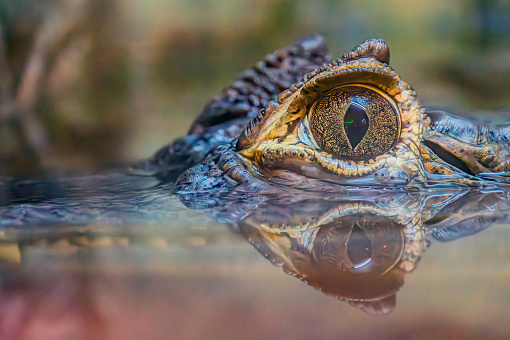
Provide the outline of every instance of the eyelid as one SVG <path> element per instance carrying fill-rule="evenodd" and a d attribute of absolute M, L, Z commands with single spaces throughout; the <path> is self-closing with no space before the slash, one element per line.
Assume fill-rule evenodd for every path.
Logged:
<path fill-rule="evenodd" d="M 311 146 L 313 146 L 318 149 L 321 149 L 313 136 L 313 135 L 310 130 L 309 123 L 309 114 L 307 114 L 304 118 L 298 129 L 298 137 L 302 142 Z M 312 109 L 313 111 L 313 106 Z"/>
<path fill-rule="evenodd" d="M 366 88 L 371 90 L 382 96 L 394 109 L 399 115 L 400 116 L 400 110 L 394 99 L 384 91 L 377 87 L 371 85 L 365 84 L 359 84 L 355 83 L 357 84 L 347 84 L 331 88 L 330 90 L 326 92 L 320 97 L 315 101 L 318 102 L 322 97 L 326 95 L 330 92 L 340 88 L 351 87 L 357 87 Z M 315 102 L 314 104 L 310 110 L 307 114 L 307 116 L 311 114 L 315 105 Z M 364 106 L 356 102 L 356 104 L 361 106 L 363 107 Z M 400 121 L 400 117 L 399 118 L 398 120 Z"/>

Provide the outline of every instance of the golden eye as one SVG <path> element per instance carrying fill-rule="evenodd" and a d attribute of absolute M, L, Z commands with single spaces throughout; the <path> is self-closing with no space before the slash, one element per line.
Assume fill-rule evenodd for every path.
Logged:
<path fill-rule="evenodd" d="M 363 85 L 347 85 L 332 89 L 317 100 L 310 113 L 310 129 L 318 146 L 324 150 L 340 158 L 352 160 L 364 160 L 373 158 L 386 152 L 396 143 L 400 129 L 400 121 L 397 107 L 389 97 L 374 87 Z"/>

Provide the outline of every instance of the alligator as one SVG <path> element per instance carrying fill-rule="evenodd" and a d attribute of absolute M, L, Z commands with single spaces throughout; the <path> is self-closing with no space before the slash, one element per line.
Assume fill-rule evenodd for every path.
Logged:
<path fill-rule="evenodd" d="M 125 169 L 92 176 L 36 181 L 3 180 L 0 184 L 0 215 L 1 243 L 37 244 L 42 239 L 64 240 L 76 246 L 89 246 L 95 236 L 129 235 L 126 225 L 145 225 L 150 221 L 179 223 L 178 216 L 191 214 L 183 206 L 206 213 L 240 233 L 269 261 L 318 290 L 341 299 L 371 314 L 386 314 L 394 309 L 396 291 L 402 286 L 404 275 L 414 269 L 431 239 L 449 241 L 477 233 L 498 221 L 506 221 L 510 207 L 509 173 L 510 125 L 496 125 L 458 117 L 443 111 L 428 110 L 421 105 L 414 90 L 389 66 L 390 54 L 387 44 L 381 39 L 369 39 L 338 59 L 329 58 L 324 38 L 316 35 L 298 40 L 293 45 L 268 55 L 253 67 L 241 73 L 222 95 L 208 103 L 185 136 L 162 148 L 151 158 Z M 98 229 L 98 223 L 121 227 L 117 229 Z"/>

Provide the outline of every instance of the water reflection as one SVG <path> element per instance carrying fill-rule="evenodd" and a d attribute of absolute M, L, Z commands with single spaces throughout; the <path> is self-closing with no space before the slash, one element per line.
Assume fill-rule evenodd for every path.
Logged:
<path fill-rule="evenodd" d="M 231 193 L 227 196 L 218 196 L 213 193 L 175 196 L 168 185 L 159 185 L 153 188 L 141 188 L 139 183 L 134 187 L 130 186 L 105 186 L 103 192 L 96 191 L 38 200 L 20 198 L 0 208 L 2 245 L 0 253 L 4 260 L 24 263 L 23 257 L 29 249 L 46 248 L 58 249 L 57 253 L 67 254 L 90 248 L 124 246 L 181 244 L 187 242 L 179 236 L 179 231 L 188 236 L 187 230 L 201 223 L 210 224 L 210 216 L 230 225 L 231 230 L 242 234 L 269 262 L 282 267 L 283 271 L 325 294 L 343 300 L 371 315 L 387 315 L 395 309 L 397 292 L 403 286 L 406 275 L 415 269 L 422 255 L 433 239 L 444 243 L 474 234 L 499 221 L 505 221 L 510 207 L 509 191 L 501 188 L 488 189 L 438 188 L 421 191 L 402 191 L 359 189 L 346 190 L 341 194 L 322 194 L 290 190 L 265 195 L 241 193 Z M 154 221 L 164 226 L 156 229 L 150 227 Z"/>
<path fill-rule="evenodd" d="M 239 248 L 232 250 L 244 238 L 267 260 L 285 272 L 326 295 L 339 299 L 367 313 L 357 313 L 356 318 L 365 315 L 386 315 L 395 312 L 398 293 L 426 250 L 436 241 L 449 242 L 475 234 L 498 222 L 507 222 L 510 206 L 509 191 L 504 188 L 468 189 L 459 187 L 437 188 L 420 191 L 379 190 L 354 188 L 331 194 L 287 190 L 269 194 L 255 194 L 231 192 L 225 197 L 214 194 L 174 195 L 168 185 L 146 186 L 132 183 L 128 185 L 95 186 L 96 190 L 64 193 L 49 198 L 29 199 L 15 198 L 0 208 L 0 320 L 0 338 L 55 339 L 57 333 L 64 339 L 130 339 L 134 327 L 158 339 L 172 337 L 199 338 L 221 325 L 221 315 L 229 321 L 237 311 L 255 310 L 259 299 L 270 300 L 275 283 L 274 276 L 259 278 L 261 267 L 240 259 L 243 279 L 225 275 L 223 264 L 239 256 Z M 285 302 L 280 309 L 294 313 L 292 301 L 304 299 L 287 283 L 278 293 Z M 269 307 L 264 304 L 257 312 L 241 318 L 243 324 L 268 313 Z M 246 299 L 246 284 L 256 285 L 260 295 Z M 229 322 L 221 332 L 242 337 Z M 321 312 L 314 307 L 303 311 L 306 320 L 314 313 Z M 324 313 L 335 323 L 347 316 Z M 416 327 L 402 324 L 403 334 Z M 241 296 L 238 305 L 232 302 L 232 295 Z M 229 225 L 211 224 L 213 218 Z M 285 330 L 296 329 L 295 321 Z M 415 295 L 432 294 L 417 290 Z M 194 325 L 197 319 L 201 319 L 201 327 Z"/>
<path fill-rule="evenodd" d="M 384 315 L 393 311 L 396 304 L 396 293 L 404 283 L 404 276 L 415 269 L 422 255 L 433 239 L 444 242 L 454 240 L 477 233 L 494 223 L 507 217 L 509 208 L 508 192 L 499 190 L 488 191 L 472 190 L 468 191 L 451 191 L 400 193 L 372 192 L 371 196 L 352 194 L 346 197 L 314 197 L 298 197 L 282 204 L 281 200 L 271 198 L 263 202 L 247 217 L 236 223 L 237 227 L 251 244 L 270 262 L 282 267 L 283 271 L 325 294 L 338 298 L 372 315 Z"/>

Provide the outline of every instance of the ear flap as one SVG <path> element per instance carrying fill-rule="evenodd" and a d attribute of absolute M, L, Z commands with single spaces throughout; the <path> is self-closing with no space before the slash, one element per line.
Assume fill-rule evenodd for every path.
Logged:
<path fill-rule="evenodd" d="M 374 39 L 369 39 L 353 48 L 353 50 L 343 55 L 341 59 L 347 61 L 364 58 L 370 57 L 374 58 L 379 61 L 388 65 L 390 60 L 390 52 L 389 48 L 384 40 L 377 38 L 372 38 Z"/>

